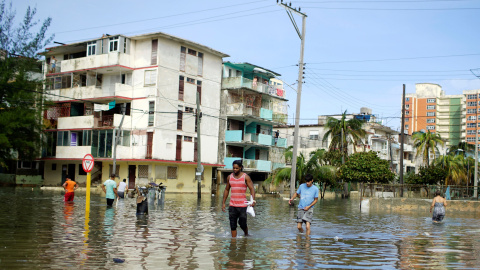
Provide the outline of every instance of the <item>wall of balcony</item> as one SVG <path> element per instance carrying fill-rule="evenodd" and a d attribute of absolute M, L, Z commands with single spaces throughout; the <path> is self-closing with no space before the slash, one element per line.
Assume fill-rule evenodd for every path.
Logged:
<path fill-rule="evenodd" d="M 95 85 L 80 87 L 67 88 L 51 90 L 47 90 L 49 94 L 49 100 L 56 101 L 69 101 L 73 99 L 93 99 L 97 98 L 117 96 L 128 97 L 132 97 L 132 93 L 133 87 L 129 85 L 119 83 L 115 83 L 101 87 L 96 87 Z"/>
<path fill-rule="evenodd" d="M 242 160 L 242 158 L 238 157 L 225 157 L 224 160 L 225 169 L 232 169 L 233 167 L 233 161 L 238 160 Z"/>
<path fill-rule="evenodd" d="M 271 85 L 265 84 L 255 81 L 242 77 L 226 77 L 222 79 L 222 89 L 236 89 L 245 88 L 261 93 L 266 94 L 277 97 L 285 98 L 285 92 L 282 85 Z"/>
<path fill-rule="evenodd" d="M 57 128 L 60 129 L 90 129 L 94 127 L 94 116 L 92 115 L 87 115 L 89 116 L 85 116 L 63 117 L 59 117 L 58 119 L 58 123 Z"/>
<path fill-rule="evenodd" d="M 277 169 L 279 168 L 283 168 L 287 165 L 284 163 L 279 163 L 273 162 L 272 165 L 272 171 Z"/>
<path fill-rule="evenodd" d="M 272 162 L 270 161 L 264 160 L 244 159 L 243 162 L 244 168 L 249 169 L 263 171 L 271 171 L 272 166 Z"/>
<path fill-rule="evenodd" d="M 91 69 L 110 66 L 119 66 L 130 67 L 130 55 L 118 52 L 112 52 L 105 54 L 95 55 L 91 56 L 61 61 L 60 64 L 61 68 L 61 72 L 69 72 L 78 70 Z"/>
<path fill-rule="evenodd" d="M 260 117 L 264 119 L 272 121 L 273 119 L 273 111 L 268 109 L 260 108 Z"/>
<path fill-rule="evenodd" d="M 91 152 L 91 146 L 57 146 L 56 149 L 56 158 L 83 158 L 86 154 L 90 154 Z"/>
<path fill-rule="evenodd" d="M 242 140 L 242 135 L 243 131 L 241 130 L 227 130 L 225 136 L 225 141 L 228 142 L 241 142 Z"/>

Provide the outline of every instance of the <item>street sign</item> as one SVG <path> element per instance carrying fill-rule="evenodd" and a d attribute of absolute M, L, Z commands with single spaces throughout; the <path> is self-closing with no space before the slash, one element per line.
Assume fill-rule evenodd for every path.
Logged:
<path fill-rule="evenodd" d="M 94 164 L 94 160 L 92 155 L 90 154 L 86 154 L 83 159 L 82 162 L 82 166 L 84 171 L 88 173 L 92 171 Z"/>

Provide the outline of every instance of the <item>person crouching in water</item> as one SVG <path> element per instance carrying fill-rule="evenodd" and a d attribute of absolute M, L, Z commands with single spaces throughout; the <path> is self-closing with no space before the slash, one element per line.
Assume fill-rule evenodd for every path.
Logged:
<path fill-rule="evenodd" d="M 241 160 L 235 160 L 233 163 L 233 173 L 228 176 L 227 183 L 223 196 L 222 211 L 226 212 L 225 208 L 226 208 L 225 204 L 231 188 L 232 193 L 230 198 L 229 209 L 229 216 L 231 232 L 232 237 L 237 237 L 237 221 L 240 227 L 244 232 L 246 237 L 248 236 L 247 217 L 247 212 L 246 195 L 245 193 L 248 186 L 251 196 L 255 198 L 255 192 L 252 180 L 246 173 L 242 172 L 243 168 Z M 251 206 L 255 206 L 255 199 Z"/>
<path fill-rule="evenodd" d="M 306 225 L 306 233 L 310 235 L 310 226 L 312 222 L 313 216 L 313 209 L 314 205 L 318 202 L 319 191 L 317 187 L 313 185 L 313 176 L 310 174 L 306 174 L 305 179 L 306 183 L 301 184 L 297 191 L 289 201 L 290 206 L 293 200 L 298 196 L 300 197 L 300 201 L 298 206 L 297 221 L 297 227 L 299 232 L 303 232 L 302 224 L 305 223 Z"/>

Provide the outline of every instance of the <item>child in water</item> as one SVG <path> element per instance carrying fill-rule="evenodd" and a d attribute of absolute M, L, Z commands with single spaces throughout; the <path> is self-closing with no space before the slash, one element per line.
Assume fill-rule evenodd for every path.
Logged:
<path fill-rule="evenodd" d="M 431 213 L 433 208 L 433 214 L 432 218 L 433 222 L 437 223 L 442 221 L 445 215 L 445 209 L 447 205 L 447 202 L 441 195 L 440 189 L 435 192 L 435 196 L 433 200 L 430 209 Z"/>

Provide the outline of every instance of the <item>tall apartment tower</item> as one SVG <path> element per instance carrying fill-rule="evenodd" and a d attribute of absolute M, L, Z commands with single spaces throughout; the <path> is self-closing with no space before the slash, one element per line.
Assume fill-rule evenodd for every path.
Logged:
<path fill-rule="evenodd" d="M 228 55 L 194 42 L 163 33 L 152 33 L 134 36 L 106 35 L 95 39 L 49 48 L 44 53 L 45 58 L 44 75 L 46 80 L 45 91 L 48 100 L 53 106 L 44 113 L 47 146 L 43 152 L 45 185 L 61 185 L 68 176 L 81 184 L 85 183 L 86 175 L 81 165 L 84 154 L 92 154 L 95 159 L 95 166 L 92 172 L 92 181 L 98 183 L 108 179 L 112 171 L 115 157 L 117 181 L 127 179 L 129 188 L 152 182 L 163 182 L 173 192 L 197 192 L 195 178 L 197 150 L 196 94 L 200 94 L 200 107 L 203 113 L 201 124 L 201 160 L 205 169 L 202 178 L 202 192 L 210 192 L 215 168 L 224 164 L 216 164 L 219 155 L 217 150 L 223 57 Z"/>
<path fill-rule="evenodd" d="M 405 129 L 410 136 L 415 132 L 423 131 L 424 132 L 429 131 L 433 133 L 438 133 L 446 142 L 446 147 L 457 144 L 462 141 L 465 141 L 465 137 L 466 123 L 470 121 L 476 121 L 468 117 L 468 112 L 473 112 L 465 109 L 470 103 L 465 102 L 468 97 L 465 93 L 461 95 L 446 95 L 439 84 L 420 83 L 416 85 L 415 94 L 406 94 L 405 105 Z"/>

